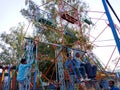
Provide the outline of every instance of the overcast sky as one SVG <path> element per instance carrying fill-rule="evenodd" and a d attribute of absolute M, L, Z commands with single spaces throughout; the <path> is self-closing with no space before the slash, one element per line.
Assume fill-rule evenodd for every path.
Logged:
<path fill-rule="evenodd" d="M 0 33 L 4 31 L 8 31 L 10 27 L 15 26 L 19 23 L 17 22 L 24 22 L 27 20 L 21 15 L 20 10 L 23 9 L 25 7 L 25 3 L 24 1 L 26 0 L 1 0 L 0 7 L 0 22 L 1 20 L 0 27 Z M 94 51 L 96 55 L 100 58 L 103 63 L 106 64 L 109 59 L 114 48 L 115 47 L 97 47 L 92 51 Z M 90 11 L 103 11 L 104 13 L 104 8 L 102 4 L 102 0 L 82 0 L 85 1 L 88 5 L 89 3 L 90 9 Z M 100 21 L 96 24 L 97 25 L 91 28 L 91 32 L 93 33 L 94 37 L 97 37 L 100 33 L 105 27 L 106 25 L 105 21 Z M 119 3 L 120 5 L 120 0 L 109 0 L 119 17 L 120 17 L 120 10 Z M 106 35 L 106 33 L 101 36 L 101 38 L 99 36 L 98 40 L 100 40 L 104 38 L 105 39 L 113 39 L 113 37 L 109 27 L 107 28 L 108 30 Z M 98 17 L 102 15 L 100 13 L 99 16 L 96 15 L 98 15 L 98 13 L 89 13 L 90 17 L 96 17 L 96 16 Z M 113 58 L 114 59 L 120 55 L 118 53 L 117 50 L 116 48 L 116 53 Z M 113 17 L 114 18 L 114 22 L 118 24 L 120 26 L 117 20 Z M 103 43 L 94 43 L 97 44 L 100 46 L 104 45 L 103 44 Z M 115 42 L 113 40 L 112 44 L 114 44 L 115 46 Z M 110 44 L 112 43 L 110 42 L 108 43 L 104 42 L 104 43 L 109 44 Z M 38 0 L 34 0 L 32 1 L 38 2 Z M 95 23 L 95 20 L 92 21 Z M 110 38 L 107 37 L 109 36 Z M 104 22 L 104 26 L 103 24 Z"/>

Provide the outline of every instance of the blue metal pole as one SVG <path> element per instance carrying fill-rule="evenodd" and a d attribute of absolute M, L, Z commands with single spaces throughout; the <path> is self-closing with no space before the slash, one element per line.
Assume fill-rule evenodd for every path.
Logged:
<path fill-rule="evenodd" d="M 37 74 L 37 70 L 35 70 L 34 75 L 34 83 L 33 90 L 36 90 L 36 84 Z"/>
<path fill-rule="evenodd" d="M 10 81 L 10 68 L 11 68 L 9 64 L 8 69 L 8 88 L 6 89 L 10 90 L 10 84 L 11 86 Z"/>
<path fill-rule="evenodd" d="M 106 2 L 107 4 L 106 0 L 102 0 L 103 5 L 108 19 L 112 32 L 117 46 L 119 53 L 120 55 L 120 45 L 119 38 L 114 25 L 113 21 L 108 8 Z"/>

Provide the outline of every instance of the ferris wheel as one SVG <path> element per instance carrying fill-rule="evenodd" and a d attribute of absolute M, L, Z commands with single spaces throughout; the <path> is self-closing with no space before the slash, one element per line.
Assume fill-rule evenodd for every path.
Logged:
<path fill-rule="evenodd" d="M 64 62 L 66 62 L 62 59 L 66 57 L 62 54 L 60 53 L 64 50 L 62 49 L 65 48 L 76 51 L 79 46 L 80 42 L 74 43 L 75 45 L 74 45 L 75 47 L 73 48 L 66 46 L 65 45 L 64 35 L 68 35 L 71 37 L 75 37 L 75 35 L 70 33 L 66 31 L 66 27 L 68 26 L 75 29 L 79 29 L 81 34 L 82 32 L 81 28 L 84 23 L 86 23 L 89 27 L 87 32 L 85 32 L 86 36 L 88 36 L 90 40 L 90 43 L 96 47 L 93 48 L 101 48 L 96 50 L 100 50 L 99 54 L 97 56 L 95 53 L 95 49 L 92 51 L 87 51 L 87 54 L 90 58 L 92 58 L 94 62 L 101 70 L 106 71 L 104 70 L 109 70 L 109 66 L 107 65 L 112 61 L 110 60 L 116 58 L 118 59 L 113 67 L 113 71 L 111 72 L 114 72 L 119 62 L 119 54 L 118 56 L 114 56 L 114 53 L 118 53 L 119 51 L 119 29 L 118 25 L 117 25 L 113 23 L 108 10 L 106 3 L 110 4 L 108 3 L 103 0 L 103 4 L 105 8 L 105 11 L 87 11 L 89 15 L 85 15 L 85 19 L 84 17 L 83 20 L 80 20 L 79 17 L 80 13 L 78 13 L 77 9 L 71 5 L 69 3 L 62 0 L 57 1 L 59 2 L 49 1 L 39 6 L 34 3 L 35 2 L 29 1 L 29 6 L 28 10 L 23 9 L 21 12 L 25 16 L 32 22 L 36 28 L 37 32 L 40 32 L 40 35 L 36 36 L 35 41 L 37 38 L 37 42 L 36 46 L 39 43 L 45 44 L 45 46 L 50 47 L 54 47 L 50 50 L 55 50 L 55 56 L 57 56 L 53 59 L 52 59 L 52 63 L 47 67 L 45 72 L 42 72 L 42 77 L 50 82 L 51 82 L 56 73 L 56 78 L 59 80 L 56 83 L 57 86 L 61 85 L 61 90 L 63 90 L 65 86 L 64 87 L 65 83 L 64 79 L 65 75 L 63 67 L 64 69 Z M 40 37 L 42 37 L 42 32 L 43 34 L 46 30 L 50 30 L 54 32 L 59 33 L 62 38 L 54 43 L 46 41 L 43 42 L 43 39 L 40 40 Z M 51 5 L 51 11 L 56 3 L 57 3 L 57 11 L 55 15 L 59 15 L 58 19 L 55 20 L 53 14 L 47 12 L 47 11 L 40 9 L 40 7 L 43 7 L 48 4 L 49 2 Z M 102 56 L 100 57 L 106 57 L 106 53 L 109 52 L 109 57 L 106 58 L 106 64 L 101 63 L 104 62 L 96 57 L 100 55 Z M 81 41 L 83 46 L 79 48 L 81 48 L 81 50 L 77 50 L 83 54 L 85 54 L 86 52 L 85 42 Z M 47 74 L 51 72 L 50 70 L 53 69 L 53 66 L 57 67 L 56 68 L 56 72 L 57 73 L 52 72 L 51 78 L 50 76 L 48 79 Z M 52 58 L 50 58 L 46 56 L 45 60 L 49 60 Z M 93 17 L 89 14 L 93 14 L 97 16 L 98 17 Z M 44 57 L 41 53 L 39 58 Z M 81 37 L 83 41 L 83 33 L 82 35 Z M 108 32 L 110 31 L 111 28 L 112 30 L 112 32 Z M 109 43 L 109 45 L 105 43 L 105 42 Z M 116 48 L 118 48 L 118 51 L 116 51 Z M 111 38 L 111 36 L 114 37 L 115 38 Z M 61 44 L 57 44 L 60 42 L 61 42 Z M 76 45 L 77 44 L 78 44 L 76 49 Z M 55 37 L 56 33 L 53 37 Z M 59 23 L 57 22 L 56 21 L 59 21 Z M 103 48 L 104 46 L 104 49 L 100 49 Z M 38 60 L 38 55 L 37 58 Z M 113 36 L 112 35 L 113 32 Z M 112 45 L 111 43 L 112 41 Z"/>

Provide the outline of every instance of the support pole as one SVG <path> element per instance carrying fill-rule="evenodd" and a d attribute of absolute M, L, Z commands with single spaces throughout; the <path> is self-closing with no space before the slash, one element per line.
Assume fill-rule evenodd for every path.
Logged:
<path fill-rule="evenodd" d="M 33 40 L 30 38 L 28 38 L 28 44 L 26 48 L 27 56 L 26 55 L 27 61 L 27 63 L 29 63 L 33 61 L 34 60 L 33 49 Z M 26 90 L 30 90 L 31 76 L 31 74 L 32 66 L 31 66 L 27 68 L 26 75 L 26 79 L 24 85 L 25 83 L 24 87 L 25 85 L 24 89 Z"/>
<path fill-rule="evenodd" d="M 58 55 L 59 54 L 59 55 L 57 59 L 58 59 L 56 63 L 57 63 L 57 72 L 56 72 L 58 75 L 57 79 L 60 84 L 61 82 L 60 86 L 59 84 L 60 90 L 66 90 L 65 87 L 64 73 L 63 65 L 62 58 L 63 60 L 61 53 L 60 54 L 58 53 L 61 51 L 62 47 L 58 48 L 56 51 L 56 55 Z"/>
<path fill-rule="evenodd" d="M 9 64 L 8 69 L 8 88 L 6 89 L 10 90 L 11 87 L 9 86 L 11 85 L 10 80 L 10 68 L 11 68 Z"/>
<path fill-rule="evenodd" d="M 33 90 L 36 90 L 36 86 L 37 80 L 36 81 L 37 77 L 37 70 L 35 70 L 34 75 L 34 79 Z"/>
<path fill-rule="evenodd" d="M 120 43 L 119 38 L 116 31 L 112 18 L 110 14 L 109 9 L 108 9 L 106 0 L 102 0 L 103 5 L 107 16 L 108 20 L 110 24 L 111 29 L 115 40 L 119 53 L 120 55 Z"/>

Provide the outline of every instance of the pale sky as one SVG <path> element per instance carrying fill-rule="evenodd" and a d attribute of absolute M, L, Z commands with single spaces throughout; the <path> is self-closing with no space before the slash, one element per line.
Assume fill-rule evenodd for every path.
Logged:
<path fill-rule="evenodd" d="M 1 19 L 0 28 L 0 33 L 4 31 L 8 31 L 10 27 L 15 26 L 19 23 L 17 22 L 23 22 L 27 23 L 26 19 L 21 15 L 20 10 L 24 8 L 25 7 L 25 3 L 24 1 L 26 0 L 1 0 L 0 7 L 0 21 Z M 114 47 L 100 47 L 100 46 L 109 45 L 115 45 L 114 39 L 113 41 L 106 42 L 105 41 L 103 45 L 103 42 L 96 42 L 99 40 L 104 40 L 113 39 L 112 32 L 111 34 L 111 30 L 108 26 L 104 33 L 100 36 L 98 38 L 95 43 L 95 44 L 99 45 L 99 47 L 97 47 L 93 50 L 94 52 L 101 61 L 105 64 L 106 64 L 110 57 L 112 52 L 113 52 Z M 102 0 L 84 0 L 82 1 L 86 1 L 87 5 L 88 3 L 90 7 L 90 11 L 100 11 L 104 12 L 104 8 L 102 4 Z M 98 21 L 96 25 L 92 27 L 91 28 L 91 35 L 95 37 L 97 37 L 100 33 L 105 27 L 106 26 L 106 22 L 104 21 Z M 117 13 L 120 19 L 120 9 L 119 4 L 120 0 L 109 0 L 113 7 Z M 99 18 L 102 14 L 100 13 L 88 13 L 90 17 Z M 116 52 L 112 58 L 113 59 L 117 58 L 118 56 L 119 58 L 119 54 L 116 48 L 116 51 L 114 52 Z M 120 25 L 117 20 L 113 17 L 114 19 L 114 23 L 116 23 L 119 27 Z M 94 22 L 92 23 L 95 23 L 97 20 L 90 19 Z M 38 0 L 34 0 L 32 1 L 38 2 Z M 95 40 L 91 38 L 91 41 L 93 41 Z M 103 17 L 104 18 L 106 18 L 105 14 Z M 113 63 L 112 61 L 111 63 Z"/>
<path fill-rule="evenodd" d="M 116 47 L 114 54 L 113 51 L 115 47 L 116 46 L 112 46 L 112 45 L 116 45 L 113 37 L 113 35 L 109 26 L 107 26 L 106 22 L 108 23 L 108 21 L 104 22 L 106 21 L 104 20 L 99 20 L 97 23 L 95 22 L 98 20 L 96 19 L 90 19 L 95 23 L 96 23 L 96 24 L 93 28 L 92 26 L 91 33 L 91 35 L 95 37 L 95 38 L 98 37 L 96 40 L 92 38 L 91 37 L 91 41 L 94 41 L 95 40 L 94 44 L 96 44 L 96 48 L 94 48 L 93 52 L 99 57 L 102 62 L 106 65 L 109 60 L 110 59 L 111 59 L 109 64 L 107 65 L 113 69 L 115 65 L 114 66 L 115 61 L 113 62 L 111 61 L 119 57 L 119 54 L 117 49 Z M 100 11 L 104 12 L 104 8 L 102 2 L 102 0 L 85 0 L 90 6 L 90 11 Z M 109 0 L 109 1 L 111 4 L 113 8 L 119 17 L 120 19 L 120 8 L 118 2 L 119 4 L 119 0 Z M 100 19 L 107 19 L 106 15 L 105 14 L 103 15 L 103 13 L 97 13 L 89 12 L 89 16 L 95 18 L 100 18 L 102 15 L 104 16 Z M 111 17 L 112 15 L 113 22 L 119 26 L 120 26 L 120 24 L 115 17 L 111 11 Z M 100 33 L 103 31 L 105 27 L 107 27 L 103 33 Z M 98 41 L 102 41 L 103 42 L 98 42 Z M 118 35 L 120 36 L 119 33 Z M 112 38 L 113 40 L 111 40 Z M 113 52 L 113 56 L 112 54 Z M 118 66 L 120 66 L 119 64 Z"/>
<path fill-rule="evenodd" d="M 22 8 L 24 8 L 25 4 L 24 6 L 24 0 L 1 0 L 0 7 L 0 22 L 1 20 L 0 27 L 0 32 L 2 32 L 8 30 L 9 30 L 10 27 L 15 26 L 19 23 L 17 22 L 23 22 L 24 20 L 23 16 L 20 14 L 21 7 Z"/>

